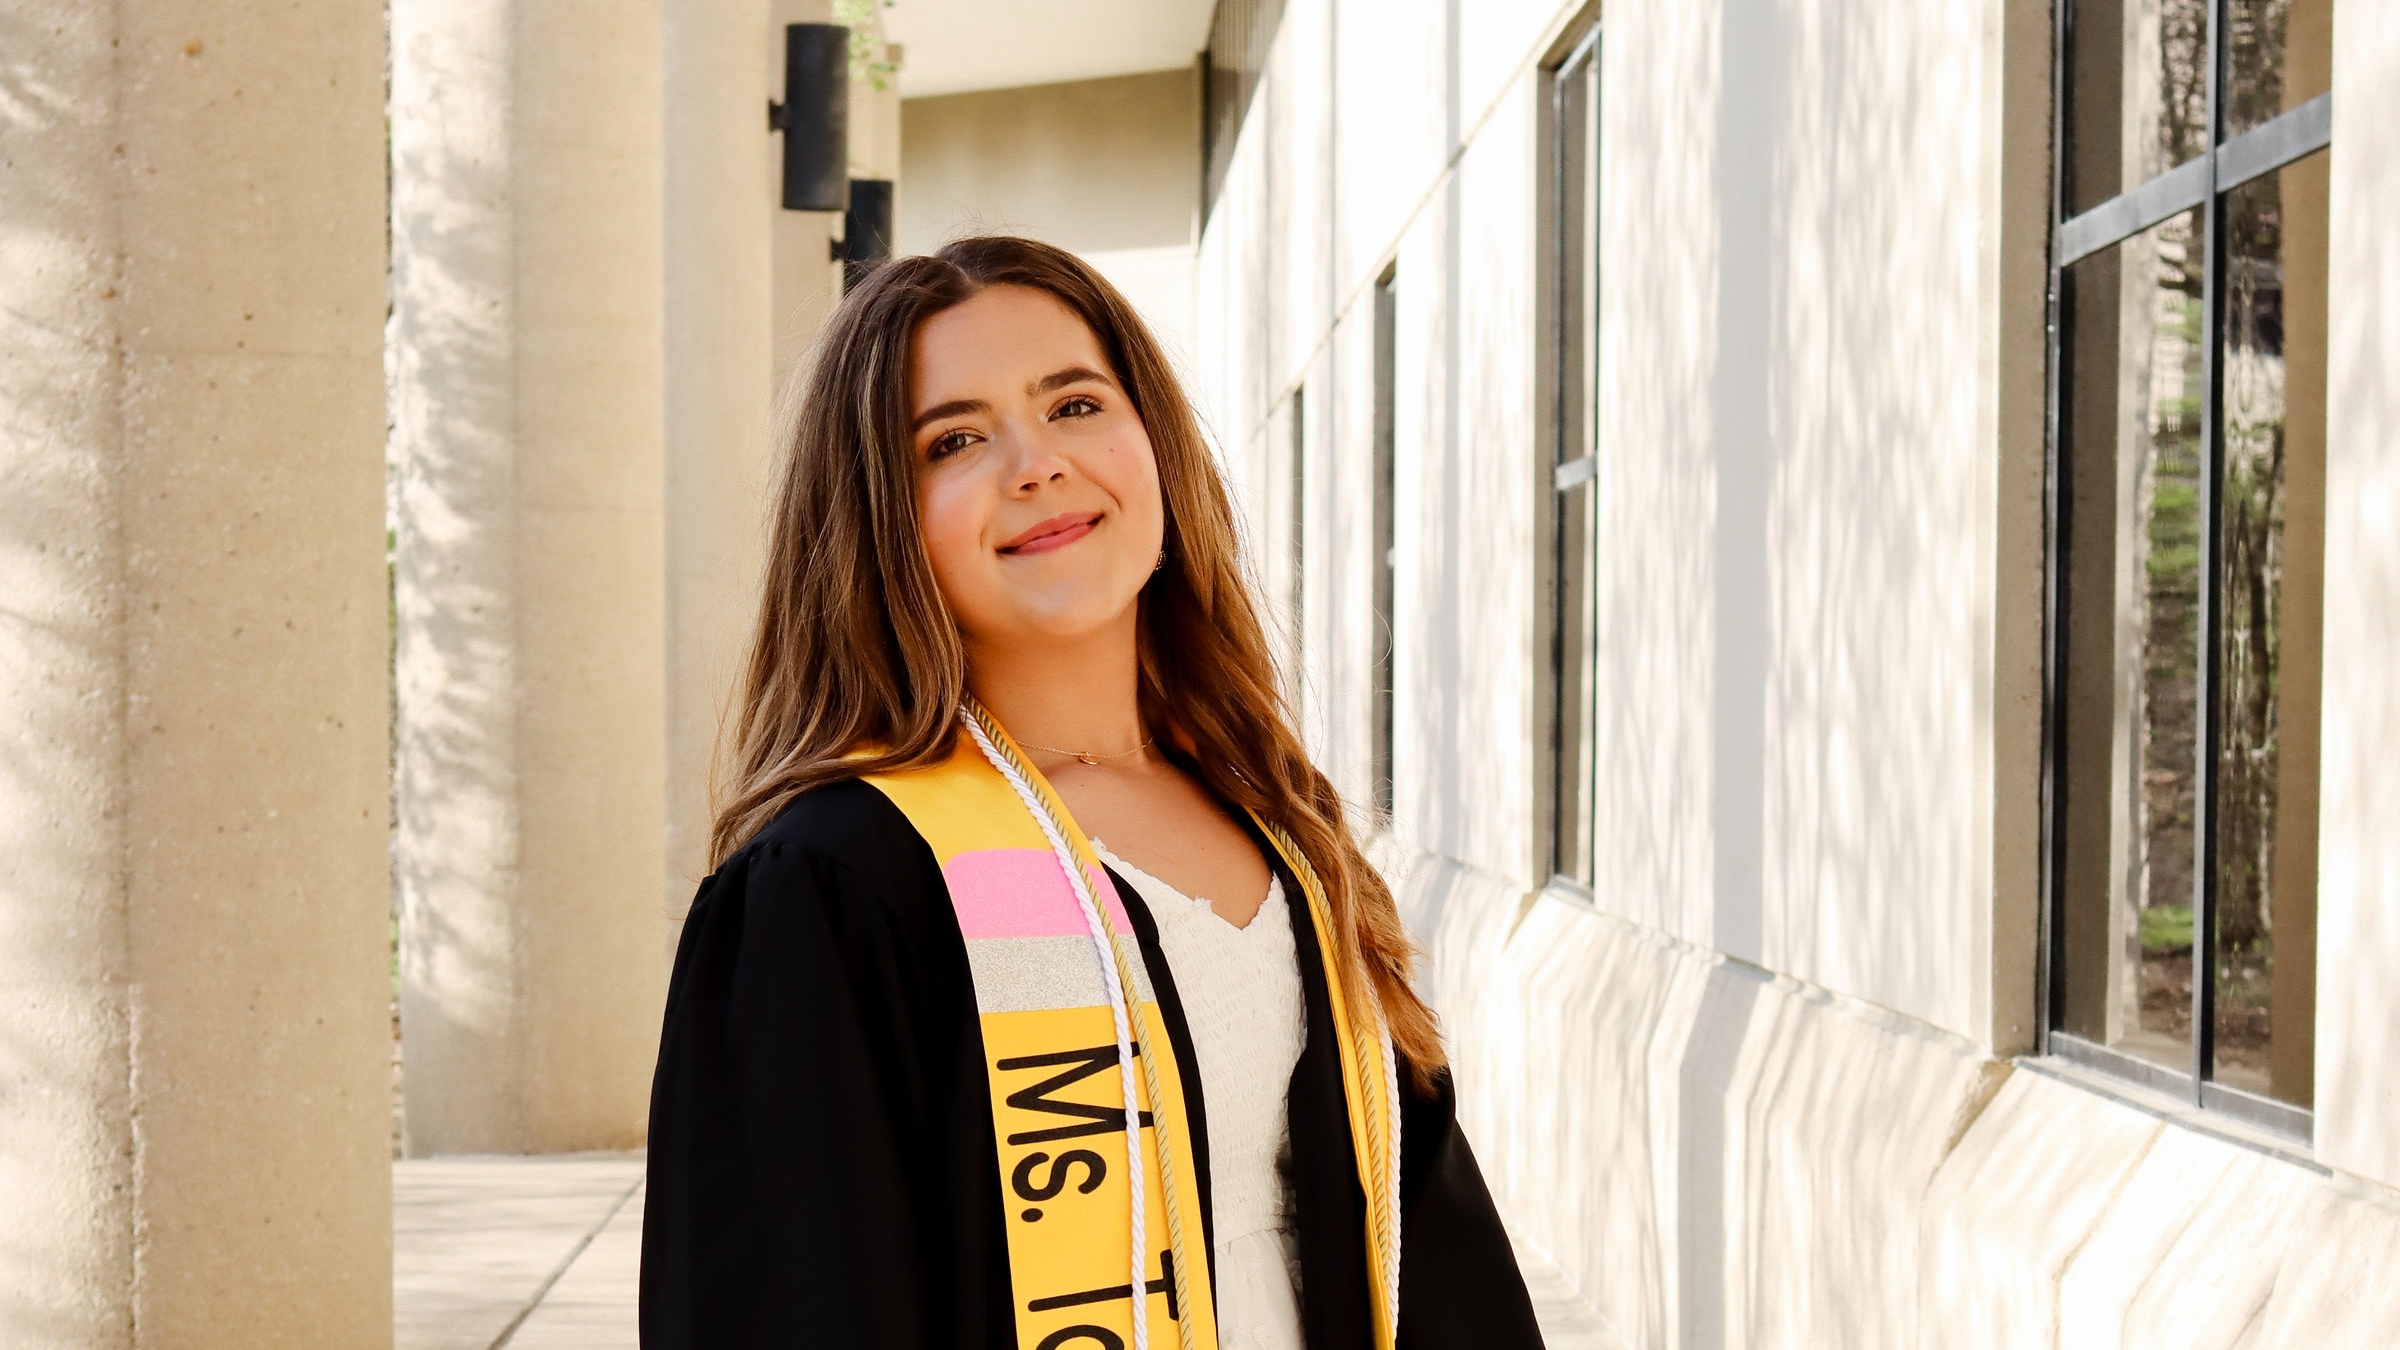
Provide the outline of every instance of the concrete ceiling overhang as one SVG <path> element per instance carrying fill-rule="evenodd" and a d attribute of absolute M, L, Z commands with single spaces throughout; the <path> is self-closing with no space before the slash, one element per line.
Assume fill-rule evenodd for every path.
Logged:
<path fill-rule="evenodd" d="M 879 9 L 885 37 L 904 48 L 897 89 L 906 98 L 1108 77 L 1189 65 L 1206 45 L 1215 0 L 895 0 Z"/>

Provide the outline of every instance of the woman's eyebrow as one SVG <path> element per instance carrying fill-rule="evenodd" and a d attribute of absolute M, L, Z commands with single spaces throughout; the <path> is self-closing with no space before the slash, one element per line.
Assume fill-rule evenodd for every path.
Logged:
<path fill-rule="evenodd" d="M 1106 376 L 1087 367 L 1075 366 L 1062 369 L 1044 377 L 1026 386 L 1027 396 L 1039 396 L 1077 383 L 1092 382 L 1113 387 L 1113 382 Z"/>
<path fill-rule="evenodd" d="M 1028 384 L 1024 392 L 1031 398 L 1079 383 L 1092 382 L 1114 387 L 1114 382 L 1104 375 L 1087 367 L 1075 366 L 1059 370 Z M 979 399 L 958 399 L 935 405 L 916 413 L 911 431 L 920 430 L 929 423 L 946 417 L 969 414 L 987 414 L 992 411 L 990 403 Z"/>
<path fill-rule="evenodd" d="M 917 413 L 912 424 L 912 432 L 919 430 L 931 422 L 948 417 L 976 413 L 989 413 L 992 405 L 980 399 L 960 399 L 938 404 Z"/>

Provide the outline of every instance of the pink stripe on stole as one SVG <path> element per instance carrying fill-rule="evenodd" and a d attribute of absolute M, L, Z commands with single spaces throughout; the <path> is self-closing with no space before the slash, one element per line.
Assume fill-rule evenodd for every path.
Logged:
<path fill-rule="evenodd" d="M 964 937 L 971 939 L 995 938 L 1089 936 L 1080 906 L 1053 853 L 1046 849 L 993 849 L 964 852 L 950 858 L 943 870 Z M 1113 931 L 1125 935 L 1135 931 L 1106 873 L 1092 873 L 1094 891 L 1105 906 Z"/>

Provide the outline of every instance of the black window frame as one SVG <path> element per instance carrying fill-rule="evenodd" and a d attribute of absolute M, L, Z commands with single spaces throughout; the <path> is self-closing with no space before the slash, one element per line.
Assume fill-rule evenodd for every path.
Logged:
<path fill-rule="evenodd" d="M 1285 0 L 1220 0 L 1213 11 L 1207 43 L 1198 56 L 1201 108 L 1201 222 L 1205 228 L 1222 193 L 1238 137 L 1254 97 L 1264 81 L 1265 64 L 1283 14 Z"/>
<path fill-rule="evenodd" d="M 1376 279 L 1372 301 L 1372 424 L 1372 493 L 1370 531 L 1371 676 L 1369 738 L 1370 801 L 1377 826 L 1389 826 L 1395 810 L 1394 762 L 1396 661 L 1397 333 L 1397 264 L 1391 262 Z"/>
<path fill-rule="evenodd" d="M 1308 500 L 1308 406 L 1306 382 L 1294 387 L 1288 406 L 1288 452 L 1287 580 L 1292 670 L 1291 679 L 1294 709 L 1299 709 L 1306 680 L 1308 626 L 1306 570 L 1308 549 L 1306 537 L 1310 516 Z"/>
<path fill-rule="evenodd" d="M 2227 335 L 2225 214 L 2231 193 L 2331 147 L 2333 94 L 2329 91 L 2231 137 L 2225 135 L 2231 0 L 2207 0 L 2205 148 L 2200 154 L 2069 216 L 2069 118 L 2076 0 L 2053 0 L 2051 195 L 2046 337 L 2046 527 L 2041 879 L 2037 1044 L 2042 1052 L 2182 1099 L 2190 1105 L 2306 1144 L 2313 1136 L 2314 1111 L 2214 1081 L 2216 1019 L 2219 721 L 2214 708 L 2222 621 L 2220 485 L 2224 471 L 2222 360 Z M 2061 845 L 2067 810 L 2059 780 L 2064 746 L 2068 591 L 2064 551 L 2070 511 L 2062 420 L 2062 296 L 2068 267 L 2195 209 L 2201 213 L 2202 289 L 2199 531 L 2201 594 L 2198 646 L 2191 1037 L 2190 1068 L 2182 1073 L 2063 1030 L 2065 861 Z"/>
<path fill-rule="evenodd" d="M 1546 885 L 1589 896 L 1596 884 L 1596 727 L 1598 706 L 1597 637 L 1592 630 L 1593 536 L 1599 460 L 1596 434 L 1585 437 L 1595 410 L 1583 401 L 1587 367 L 1596 368 L 1600 337 L 1597 315 L 1586 310 L 1585 291 L 1597 292 L 1598 251 L 1585 249 L 1597 224 L 1602 22 L 1594 14 L 1572 28 L 1543 68 L 1542 200 L 1546 237 L 1542 253 L 1544 444 L 1537 461 L 1541 531 L 1537 544 L 1543 595 L 1538 649 L 1547 662 L 1542 693 L 1543 754 L 1537 793 L 1543 830 L 1539 863 Z M 1581 513 L 1581 586 L 1569 586 L 1570 513 Z M 1569 604 L 1584 610 L 1573 625 L 1566 621 Z M 1588 96 L 1588 104 L 1571 112 L 1570 102 Z M 1570 773 L 1579 781 L 1575 792 L 1565 792 Z M 1581 704 L 1570 720 L 1568 700 Z"/>

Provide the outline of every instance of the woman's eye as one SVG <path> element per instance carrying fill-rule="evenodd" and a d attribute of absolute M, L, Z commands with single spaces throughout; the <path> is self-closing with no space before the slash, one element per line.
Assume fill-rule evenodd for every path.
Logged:
<path fill-rule="evenodd" d="M 1062 403 L 1054 414 L 1054 418 L 1061 417 L 1085 417 L 1094 415 L 1101 411 L 1099 403 L 1094 399 L 1087 396 L 1075 396 Z"/>
<path fill-rule="evenodd" d="M 928 460 L 939 460 L 966 448 L 973 440 L 972 434 L 963 430 L 955 430 L 938 437 L 928 446 Z"/>

